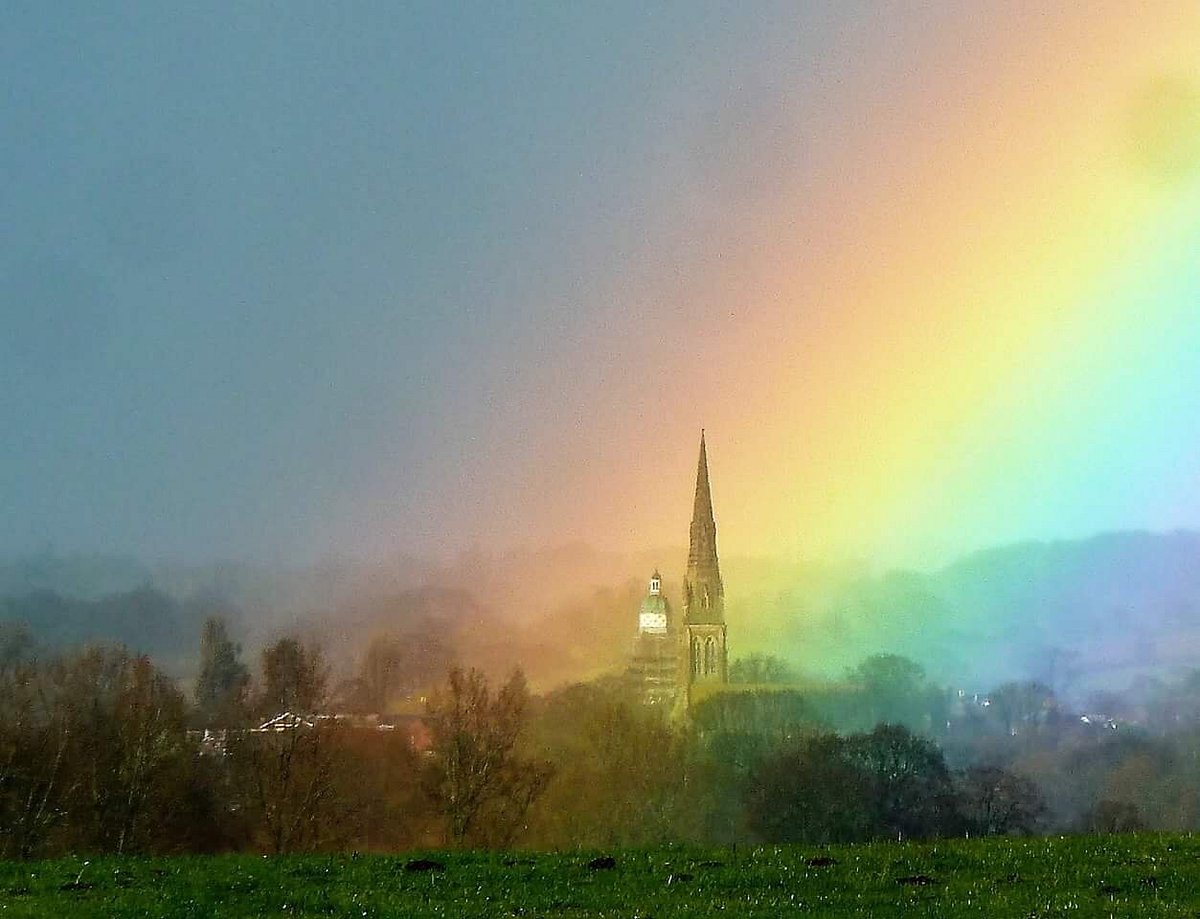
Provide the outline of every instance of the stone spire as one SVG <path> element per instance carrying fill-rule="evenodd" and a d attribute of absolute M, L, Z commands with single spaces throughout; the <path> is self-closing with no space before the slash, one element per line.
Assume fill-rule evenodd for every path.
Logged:
<path fill-rule="evenodd" d="M 694 503 L 693 518 L 692 522 L 693 532 L 698 521 L 706 521 L 710 524 L 714 524 L 714 519 L 708 473 L 705 438 L 703 428 L 701 435 Z"/>
<path fill-rule="evenodd" d="M 685 621 L 700 623 L 723 623 L 723 587 L 720 575 L 716 541 L 716 529 L 708 473 L 705 438 L 702 430 L 701 436 L 693 514 L 690 530 L 690 538 L 687 570 L 684 581 L 684 603 Z"/>

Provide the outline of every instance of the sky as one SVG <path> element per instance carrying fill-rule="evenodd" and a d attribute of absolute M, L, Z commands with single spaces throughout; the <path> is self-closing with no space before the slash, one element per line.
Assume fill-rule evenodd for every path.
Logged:
<path fill-rule="evenodd" d="M 156 559 L 290 561 L 536 547 L 581 540 L 608 550 L 681 545 L 686 535 L 700 429 L 705 428 L 722 553 L 934 567 L 977 548 L 1016 540 L 1077 538 L 1105 530 L 1200 528 L 1200 3 L 1181 1 L 687 3 L 220 3 L 171 10 L 160 4 L 6 3 L 0 30 L 0 551 L 123 552 Z"/>

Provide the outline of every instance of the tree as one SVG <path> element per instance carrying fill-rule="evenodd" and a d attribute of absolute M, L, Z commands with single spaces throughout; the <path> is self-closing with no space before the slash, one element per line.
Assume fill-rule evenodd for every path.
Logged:
<path fill-rule="evenodd" d="M 750 734 L 777 742 L 791 740 L 811 731 L 820 721 L 808 699 L 804 695 L 793 690 L 756 690 L 748 692 L 719 693 L 709 697 L 691 709 L 688 716 L 705 735 L 728 734 Z"/>
<path fill-rule="evenodd" d="M 229 751 L 238 803 L 250 826 L 250 834 L 258 848 L 277 854 L 314 851 L 337 838 L 343 828 L 337 823 L 338 809 L 335 803 L 336 777 L 349 771 L 341 759 L 341 730 L 335 724 L 318 722 L 306 723 L 301 719 L 295 723 L 272 732 L 240 732 L 231 738 Z"/>
<path fill-rule="evenodd" d="M 321 648 L 289 636 L 281 638 L 263 650 L 261 657 L 262 680 L 252 708 L 261 715 L 293 715 L 270 729 L 232 733 L 228 746 L 233 794 L 255 846 L 276 853 L 317 850 L 337 838 L 343 829 L 337 820 L 338 809 L 335 805 L 335 776 L 344 770 L 340 728 L 332 721 L 318 716 L 325 701 L 328 672 Z"/>
<path fill-rule="evenodd" d="M 33 649 L 33 640 L 28 626 L 25 622 L 0 621 L 0 674 L 6 673 L 28 659 Z"/>
<path fill-rule="evenodd" d="M 1136 805 L 1126 801 L 1118 801 L 1102 799 L 1082 817 L 1082 827 L 1085 832 L 1103 834 L 1133 833 L 1145 830 L 1146 826 Z"/>
<path fill-rule="evenodd" d="M 181 693 L 171 680 L 155 668 L 147 656 L 142 655 L 127 660 L 121 674 L 114 714 L 119 754 L 107 779 L 111 791 L 119 792 L 114 809 L 115 852 L 146 851 L 155 833 L 152 820 L 161 826 L 167 811 L 179 807 L 181 790 L 187 787 L 192 759 L 192 752 L 186 736 L 186 703 Z"/>
<path fill-rule="evenodd" d="M 70 771 L 70 746 L 74 735 L 72 715 L 62 703 L 62 668 L 29 661 L 11 661 L 0 669 L 0 858 L 30 858 L 43 853 L 51 834 L 64 818 L 63 802 L 73 790 L 77 779 Z"/>
<path fill-rule="evenodd" d="M 96 647 L 54 665 L 49 673 L 51 722 L 67 740 L 62 752 L 58 804 L 64 811 L 59 835 L 64 848 L 122 853 L 168 851 L 190 835 L 189 822 L 195 811 L 186 806 L 194 783 L 195 750 L 187 735 L 185 699 L 174 683 L 144 656 L 132 655 L 124 649 Z"/>
<path fill-rule="evenodd" d="M 359 851 L 393 852 L 406 849 L 436 846 L 440 837 L 441 818 L 428 794 L 423 754 L 414 750 L 406 732 L 395 730 L 352 729 L 340 732 L 336 739 L 341 748 L 333 776 L 333 806 L 339 812 L 335 821 L 339 845 Z"/>
<path fill-rule="evenodd" d="M 325 701 L 328 678 L 328 671 L 321 649 L 315 645 L 306 645 L 292 637 L 283 637 L 262 652 L 262 688 L 257 707 L 262 714 L 295 713 L 315 713 Z"/>
<path fill-rule="evenodd" d="M 834 734 L 820 734 L 792 744 L 765 757 L 755 770 L 747 788 L 745 807 L 747 825 L 757 837 L 768 843 L 804 843 L 820 844 L 857 842 L 872 836 L 872 776 L 851 756 L 848 741 Z"/>
<path fill-rule="evenodd" d="M 517 669 L 499 691 L 493 694 L 484 675 L 478 670 L 451 669 L 446 686 L 431 697 L 427 705 L 426 720 L 431 733 L 436 766 L 434 781 L 435 795 L 445 817 L 448 841 L 453 844 L 507 845 L 515 835 L 530 805 L 543 791 L 551 773 L 547 764 L 523 757 L 518 746 L 526 722 L 529 696 L 523 674 Z"/>
<path fill-rule="evenodd" d="M 360 662 L 356 676 L 338 689 L 348 709 L 363 713 L 375 713 L 385 710 L 389 702 L 436 683 L 445 672 L 445 662 L 449 656 L 436 634 L 419 634 L 415 631 L 403 636 L 382 634 L 374 636 L 369 643 Z M 436 626 L 430 626 L 436 633 Z"/>
<path fill-rule="evenodd" d="M 848 737 L 847 749 L 852 760 L 862 767 L 871 780 L 872 824 L 877 833 L 890 838 L 922 838 L 952 834 L 959 830 L 959 818 L 951 777 L 939 748 L 932 742 L 916 735 L 902 725 L 880 724 L 871 732 Z"/>
<path fill-rule="evenodd" d="M 335 804 L 335 776 L 344 769 L 340 728 L 331 720 L 319 717 L 319 710 L 325 701 L 328 672 L 321 648 L 289 636 L 281 638 L 262 651 L 262 683 L 253 708 L 261 715 L 292 714 L 292 720 L 278 723 L 272 729 L 241 732 L 231 737 L 229 749 L 235 794 L 257 847 L 276 853 L 317 850 L 337 838 L 340 831 Z"/>
<path fill-rule="evenodd" d="M 753 774 L 762 762 L 782 748 L 793 748 L 798 741 L 826 728 L 807 696 L 794 690 L 758 688 L 750 691 L 713 694 L 690 708 L 688 715 L 700 743 L 705 764 L 708 806 L 708 831 L 711 838 L 732 843 L 742 837 L 746 797 L 754 782 Z"/>
<path fill-rule="evenodd" d="M 4 828 L 12 830 L 5 847 L 18 858 L 47 851 L 163 852 L 189 836 L 192 816 L 182 817 L 193 786 L 194 748 L 187 737 L 185 699 L 173 683 L 144 656 L 132 655 L 123 648 L 90 648 L 68 658 L 24 665 L 16 686 L 6 685 L 6 708 L 0 742 L 0 798 L 4 798 Z"/>
<path fill-rule="evenodd" d="M 553 768 L 553 778 L 530 812 L 528 842 L 538 847 L 585 847 L 650 845 L 699 837 L 705 815 L 694 745 L 687 732 L 672 727 L 660 711 L 630 699 L 620 686 L 598 682 L 569 686 L 546 697 L 531 722 L 531 733 L 539 751 L 544 751 Z"/>
<path fill-rule="evenodd" d="M 860 687 L 862 703 L 859 726 L 868 729 L 879 723 L 903 724 L 926 732 L 944 723 L 945 703 L 944 693 L 927 682 L 924 670 L 920 665 L 903 656 L 892 654 L 876 654 L 866 659 L 857 667 L 847 673 L 847 681 Z"/>
<path fill-rule="evenodd" d="M 390 698 L 398 689 L 402 677 L 405 660 L 404 646 L 396 639 L 385 636 L 376 636 L 369 643 L 359 668 L 359 683 L 362 690 L 361 707 L 368 711 L 378 712 L 386 706 Z"/>
<path fill-rule="evenodd" d="M 753 654 L 744 658 L 739 658 L 732 662 L 729 668 L 729 682 L 737 684 L 772 684 L 794 682 L 795 674 L 785 661 L 773 655 L 765 654 Z"/>
<path fill-rule="evenodd" d="M 202 626 L 200 650 L 200 668 L 195 689 L 196 702 L 202 714 L 211 719 L 234 720 L 245 701 L 244 697 L 249 683 L 249 672 L 239 657 L 242 648 L 229 638 L 225 620 L 218 616 L 209 616 Z"/>
<path fill-rule="evenodd" d="M 925 679 L 924 669 L 912 660 L 897 654 L 874 654 L 863 660 L 850 674 L 850 678 L 873 692 L 896 692 L 907 695 L 916 692 L 923 686 Z"/>
<path fill-rule="evenodd" d="M 1010 736 L 1035 731 L 1057 712 L 1057 703 L 1053 691 L 1047 686 L 1038 682 L 1029 681 L 1025 682 L 1008 682 L 995 689 L 990 695 L 989 711 L 1001 726 L 1005 734 Z"/>
<path fill-rule="evenodd" d="M 1045 802 L 1036 784 L 1024 777 L 998 767 L 974 766 L 965 770 L 958 782 L 960 806 L 968 831 L 980 835 L 1028 835 L 1036 830 L 1046 810 Z"/>

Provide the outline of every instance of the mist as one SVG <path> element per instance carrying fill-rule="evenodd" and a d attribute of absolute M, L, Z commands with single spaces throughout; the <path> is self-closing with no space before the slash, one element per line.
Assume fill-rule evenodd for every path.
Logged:
<path fill-rule="evenodd" d="M 665 595 L 678 605 L 683 547 L 629 554 L 573 544 L 561 548 L 490 555 L 478 550 L 445 562 L 399 557 L 389 562 L 333 563 L 287 569 L 257 565 L 155 565 L 121 557 L 36 554 L 0 564 L 1 619 L 28 624 L 33 638 L 48 649 L 80 646 L 91 641 L 117 641 L 154 655 L 179 678 L 192 678 L 200 624 L 211 614 L 226 616 L 251 655 L 280 635 L 299 630 L 322 641 L 339 672 L 348 677 L 373 638 L 436 641 L 444 647 L 439 663 L 466 662 L 499 673 L 520 665 L 536 688 L 545 689 L 617 672 L 625 665 L 636 629 L 636 611 L 651 571 L 663 570 Z M 809 678 L 834 679 L 872 653 L 902 653 L 947 685 L 978 692 L 1011 680 L 1036 680 L 1078 704 L 1096 691 L 1122 692 L 1151 678 L 1178 678 L 1192 667 L 1197 648 L 1200 577 L 1192 561 L 1200 555 L 1200 535 L 1129 533 L 1106 534 L 1078 542 L 1026 543 L 979 552 L 936 571 L 875 570 L 866 563 L 837 565 L 730 556 L 724 560 L 732 657 L 772 654 Z"/>

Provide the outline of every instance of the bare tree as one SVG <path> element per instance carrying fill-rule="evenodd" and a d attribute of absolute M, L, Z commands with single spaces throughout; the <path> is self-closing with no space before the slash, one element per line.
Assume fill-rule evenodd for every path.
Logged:
<path fill-rule="evenodd" d="M 275 853 L 315 851 L 336 837 L 335 777 L 339 770 L 339 729 L 331 724 L 298 720 L 293 725 L 274 732 L 248 732 L 237 735 L 231 743 L 230 752 L 237 798 L 251 825 L 251 834 L 261 849 Z"/>
<path fill-rule="evenodd" d="M 119 648 L 92 648 L 70 657 L 0 668 L 0 850 L 11 857 L 27 857 L 55 850 L 162 851 L 189 834 L 179 814 L 193 801 L 195 750 L 186 735 L 186 703 L 177 688 L 143 656 L 134 656 Z"/>
<path fill-rule="evenodd" d="M 177 790 L 186 786 L 192 753 L 186 740 L 186 702 L 172 681 L 154 667 L 147 656 L 139 656 L 129 660 L 122 674 L 115 715 L 121 755 L 118 761 L 116 787 L 120 789 L 116 851 L 121 853 L 131 848 L 140 848 L 150 820 L 162 821 L 164 808 L 178 806 Z"/>
<path fill-rule="evenodd" d="M 305 644 L 293 637 L 283 637 L 262 652 L 262 690 L 256 707 L 264 714 L 287 712 L 312 714 L 317 711 L 326 700 L 329 673 L 322 650 L 315 644 Z"/>
<path fill-rule="evenodd" d="M 998 767 L 976 766 L 967 769 L 959 779 L 960 806 L 969 831 L 983 835 L 1026 835 L 1035 832 L 1046 810 L 1043 798 L 1036 785 L 1027 778 Z"/>
<path fill-rule="evenodd" d="M 71 793 L 75 779 L 69 771 L 69 755 L 74 726 L 70 710 L 62 702 L 62 667 L 41 665 L 35 662 L 11 660 L 0 667 L 0 858 L 30 858 L 41 852 L 50 834 L 65 816 L 62 801 Z"/>
<path fill-rule="evenodd" d="M 514 838 L 530 805 L 544 789 L 551 773 L 548 765 L 522 756 L 518 744 L 526 723 L 529 695 L 523 675 L 518 669 L 494 695 L 480 670 L 451 669 L 446 687 L 430 698 L 426 716 L 436 760 L 435 794 L 445 816 L 449 843 L 458 844 L 506 845 Z"/>
<path fill-rule="evenodd" d="M 280 639 L 262 651 L 262 687 L 253 707 L 264 715 L 290 714 L 292 718 L 279 721 L 270 728 L 238 733 L 231 738 L 230 751 L 236 796 L 259 847 L 272 852 L 312 851 L 328 843 L 335 834 L 335 777 L 342 748 L 338 741 L 341 731 L 333 721 L 320 716 L 319 708 L 325 703 L 328 671 L 321 648 L 289 636 Z"/>
<path fill-rule="evenodd" d="M 123 648 L 91 648 L 70 661 L 65 675 L 65 701 L 69 718 L 74 726 L 71 755 L 81 783 L 78 793 L 72 796 L 76 812 L 72 823 L 83 834 L 83 845 L 119 852 L 154 850 L 178 809 L 189 784 L 194 753 L 186 733 L 186 702 L 177 687 L 144 656 L 132 656 Z"/>

